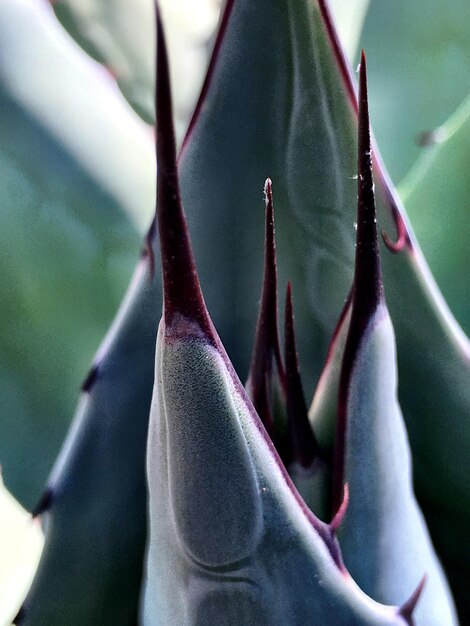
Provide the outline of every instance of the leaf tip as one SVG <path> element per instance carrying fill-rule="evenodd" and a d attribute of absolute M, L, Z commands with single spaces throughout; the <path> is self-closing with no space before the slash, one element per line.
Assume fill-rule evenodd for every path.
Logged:
<path fill-rule="evenodd" d="M 158 5 L 156 4 L 157 51 L 156 58 L 156 113 L 157 203 L 156 216 L 160 237 L 163 279 L 164 305 L 164 313 L 167 336 L 183 332 L 187 334 L 189 330 L 188 323 L 192 326 L 196 325 L 208 341 L 216 342 L 215 333 L 204 302 L 192 252 L 190 240 L 180 194 L 177 165 L 176 150 L 168 58 L 164 32 Z M 186 320 L 183 326 L 179 323 L 182 319 Z"/>
<path fill-rule="evenodd" d="M 267 178 L 264 185 L 265 205 L 265 234 L 263 279 L 262 290 L 254 343 L 247 386 L 249 393 L 254 405 L 266 428 L 272 436 L 273 419 L 269 396 L 268 382 L 272 375 L 273 358 L 276 365 L 281 387 L 284 388 L 285 378 L 284 366 L 281 359 L 278 326 L 277 283 L 277 265 L 275 235 L 275 225 L 272 186 L 271 179 Z"/>
<path fill-rule="evenodd" d="M 372 168 L 370 129 L 368 98 L 366 61 L 364 51 L 362 51 L 361 58 L 359 84 L 359 109 L 358 142 L 357 232 L 355 278 L 355 305 L 360 307 L 362 301 L 366 307 L 375 309 L 378 303 L 382 298 L 382 284 L 377 233 L 377 225 Z"/>

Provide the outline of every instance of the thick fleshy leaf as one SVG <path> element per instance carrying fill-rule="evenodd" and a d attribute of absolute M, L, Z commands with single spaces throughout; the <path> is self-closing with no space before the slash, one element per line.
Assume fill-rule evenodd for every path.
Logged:
<path fill-rule="evenodd" d="M 288 283 L 286 295 L 284 332 L 285 340 L 284 345 L 287 428 L 284 447 L 285 457 L 281 457 L 294 483 L 303 499 L 309 508 L 316 516 L 325 521 L 330 518 L 331 466 L 327 461 L 323 451 L 318 444 L 315 434 L 310 423 L 300 373 L 295 335 L 292 295 L 290 282 Z"/>
<path fill-rule="evenodd" d="M 447 583 L 433 549 L 425 523 L 412 491 L 411 458 L 404 424 L 397 398 L 397 382 L 394 331 L 385 303 L 380 267 L 372 173 L 365 61 L 363 56 L 361 63 L 359 103 L 359 130 L 357 239 L 350 322 L 342 361 L 338 399 L 338 420 L 335 451 L 335 495 L 338 502 L 343 482 L 348 483 L 349 503 L 339 532 L 346 565 L 361 588 L 378 600 L 389 603 L 399 602 L 404 593 L 426 573 L 426 584 L 413 618 L 417 625 L 430 626 L 456 625 L 457 620 Z"/>
<path fill-rule="evenodd" d="M 46 544 L 33 585 L 24 603 L 17 623 L 23 625 L 83 625 L 88 623 L 135 625 L 138 605 L 146 534 L 145 450 L 151 392 L 147 383 L 154 373 L 148 358 L 149 347 L 155 340 L 156 330 L 151 323 L 158 305 L 146 261 L 142 260 L 120 311 L 98 354 L 86 380 L 80 404 L 70 431 L 35 514 L 45 516 Z"/>
<path fill-rule="evenodd" d="M 147 129 L 133 114 L 101 67 L 89 60 L 59 26 L 50 7 L 40 0 L 5 0 L 0 7 L 0 138 L 0 183 L 1 187 L 0 236 L 0 265 L 2 276 L 0 292 L 1 341 L 0 390 L 2 405 L 0 420 L 0 454 L 6 484 L 25 505 L 31 508 L 38 497 L 64 436 L 76 398 L 78 388 L 94 352 L 114 314 L 131 273 L 140 246 L 136 226 L 141 229 L 153 199 L 151 140 Z M 128 153 L 133 153 L 134 164 L 129 163 Z"/>
<path fill-rule="evenodd" d="M 261 261 L 253 238 L 261 229 L 261 216 L 254 212 L 252 199 L 258 193 L 259 181 L 268 172 L 276 187 L 278 256 L 284 260 L 279 279 L 291 278 L 297 295 L 298 336 L 305 376 L 318 376 L 332 330 L 351 283 L 354 250 L 355 162 L 355 102 L 349 74 L 337 49 L 323 3 L 299 2 L 249 3 L 239 0 L 226 6 L 225 34 L 204 91 L 204 98 L 181 153 L 180 166 L 183 198 L 187 204 L 206 297 L 216 323 L 239 372 L 244 370 L 249 346 L 239 331 L 253 316 L 257 295 L 256 274 Z M 401 230 L 402 254 L 384 254 L 384 271 L 390 311 L 396 329 L 401 377 L 400 394 L 407 418 L 415 461 L 415 473 L 420 497 L 431 501 L 450 521 L 462 516 L 470 501 L 465 466 L 470 430 L 465 427 L 470 413 L 469 346 L 437 290 L 404 215 L 382 169 L 377 174 L 379 221 L 391 235 L 395 221 Z M 214 262 L 207 257 L 206 240 L 210 240 L 218 272 L 212 272 Z M 232 286 L 243 284 L 243 298 Z"/>
<path fill-rule="evenodd" d="M 164 291 L 164 310 L 157 341 L 154 393 L 150 421 L 147 464 L 149 486 L 150 534 L 142 620 L 145 626 L 195 624 L 303 624 L 313 622 L 344 624 L 399 624 L 404 622 L 396 608 L 377 605 L 363 594 L 344 571 L 334 533 L 308 511 L 292 485 L 220 342 L 206 309 L 198 281 L 178 189 L 175 142 L 171 127 L 171 105 L 165 47 L 159 22 L 158 40 L 157 105 L 157 160 L 158 164 L 157 209 L 161 241 Z"/>

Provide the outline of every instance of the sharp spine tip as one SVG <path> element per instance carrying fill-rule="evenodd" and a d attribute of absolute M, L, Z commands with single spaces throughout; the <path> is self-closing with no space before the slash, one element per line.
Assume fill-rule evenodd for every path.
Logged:
<path fill-rule="evenodd" d="M 427 574 L 424 574 L 416 589 L 414 591 L 410 597 L 398 610 L 398 614 L 405 619 L 410 626 L 413 624 L 413 613 L 425 587 L 427 580 Z"/>
<path fill-rule="evenodd" d="M 378 308 L 384 301 L 384 295 L 381 274 L 372 170 L 371 145 L 368 106 L 367 81 L 365 57 L 363 52 L 361 59 L 359 82 L 358 145 L 357 208 L 357 222 L 355 267 L 353 283 L 351 318 L 342 361 L 339 387 L 335 454 L 333 478 L 333 505 L 340 508 L 344 478 L 344 458 L 346 441 L 347 402 L 349 383 L 357 351 L 368 325 Z"/>
<path fill-rule="evenodd" d="M 254 405 L 263 423 L 271 436 L 274 434 L 274 429 L 272 410 L 268 385 L 268 380 L 272 377 L 273 359 L 276 366 L 281 392 L 284 392 L 285 380 L 285 372 L 281 357 L 278 327 L 277 287 L 277 266 L 275 236 L 275 224 L 271 180 L 267 178 L 264 185 L 265 203 L 265 233 L 263 283 L 254 344 L 247 384 L 247 388 Z"/>
<path fill-rule="evenodd" d="M 182 332 L 178 322 L 173 327 L 172 322 L 182 317 L 198 326 L 208 340 L 215 345 L 217 341 L 215 332 L 204 302 L 194 260 L 184 212 L 181 201 L 179 186 L 176 153 L 176 148 L 167 50 L 160 12 L 156 2 L 157 45 L 156 66 L 156 116 L 157 192 L 157 205 L 156 216 L 160 237 L 160 246 L 162 262 L 165 324 L 167 336 Z"/>
<path fill-rule="evenodd" d="M 354 299 L 356 308 L 362 306 L 362 302 L 366 302 L 367 313 L 371 313 L 383 296 L 376 220 L 376 213 L 372 169 L 371 146 L 367 84 L 367 74 L 364 50 L 361 56 L 359 95 L 358 155 L 358 194 L 357 217 L 357 236 L 355 274 L 355 295 Z"/>

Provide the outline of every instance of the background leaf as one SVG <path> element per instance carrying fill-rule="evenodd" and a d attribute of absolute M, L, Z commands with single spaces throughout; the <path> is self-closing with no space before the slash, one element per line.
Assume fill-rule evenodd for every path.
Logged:
<path fill-rule="evenodd" d="M 466 166 L 470 161 L 470 96 L 468 96 L 448 120 L 431 133 L 429 146 L 424 149 L 412 168 L 399 187 L 399 192 L 405 203 L 422 248 L 437 281 L 442 288 L 448 302 L 457 318 L 466 329 L 470 329 L 470 284 L 466 270 L 470 265 L 470 251 L 468 243 L 470 239 L 470 185 L 468 177 L 464 173 Z"/>
<path fill-rule="evenodd" d="M 142 228 L 154 202 L 152 145 L 148 129 L 135 118 L 105 73 L 85 56 L 57 25 L 51 9 L 42 2 L 30 0 L 4 0 L 0 10 L 0 99 L 2 114 L 0 120 L 0 182 L 2 190 L 0 218 L 0 265 L 2 273 L 0 300 L 1 391 L 2 400 L 0 452 L 6 483 L 29 508 L 38 498 L 75 406 L 78 388 L 94 352 L 112 318 L 140 249 L 136 226 Z"/>
<path fill-rule="evenodd" d="M 44 541 L 39 522 L 33 521 L 29 513 L 27 513 L 6 489 L 0 475 L 0 552 L 2 556 L 0 562 L 0 625 L 5 626 L 10 625 L 30 584 L 39 560 Z"/>

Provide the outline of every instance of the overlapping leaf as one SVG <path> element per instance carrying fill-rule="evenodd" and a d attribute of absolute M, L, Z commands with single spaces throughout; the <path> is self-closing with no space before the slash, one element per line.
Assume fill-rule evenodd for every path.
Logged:
<path fill-rule="evenodd" d="M 205 307 L 195 267 L 179 193 L 165 48 L 159 23 L 158 40 L 158 82 L 157 121 L 162 129 L 157 139 L 158 185 L 158 217 L 161 241 L 164 293 L 164 309 L 157 342 L 154 392 L 150 420 L 147 464 L 149 483 L 150 535 L 142 619 L 145 626 L 164 624 L 301 624 L 316 622 L 342 624 L 399 624 L 405 621 L 399 610 L 372 602 L 354 584 L 343 567 L 333 530 L 308 511 L 291 483 L 224 350 Z"/>
<path fill-rule="evenodd" d="M 362 589 L 375 598 L 388 603 L 398 602 L 406 591 L 425 574 L 426 583 L 414 617 L 417 624 L 441 626 L 456 624 L 457 620 L 447 583 L 432 546 L 424 520 L 413 493 L 410 452 L 403 420 L 396 395 L 397 389 L 395 338 L 385 301 L 378 247 L 372 172 L 365 61 L 364 56 L 361 61 L 359 103 L 359 135 L 357 237 L 354 283 L 352 289 L 351 314 L 339 378 L 334 483 L 336 502 L 340 500 L 343 481 L 348 485 L 349 503 L 339 532 L 346 565 Z"/>
<path fill-rule="evenodd" d="M 201 259 L 201 278 L 214 319 L 238 367 L 243 371 L 243 355 L 250 352 L 239 332 L 245 320 L 253 317 L 256 291 L 250 279 L 259 262 L 253 233 L 259 232 L 261 216 L 254 215 L 252 200 L 266 171 L 275 180 L 277 212 L 279 256 L 287 261 L 280 277 L 290 276 L 300 298 L 297 304 L 299 336 L 306 376 L 318 375 L 326 344 L 347 293 L 352 275 L 355 190 L 355 111 L 347 70 L 333 53 L 323 5 L 307 2 L 277 2 L 265 7 L 262 1 L 253 6 L 240 1 L 228 5 L 232 9 L 218 58 L 204 94 L 204 104 L 186 142 L 180 161 L 183 199 L 187 202 L 197 257 Z M 384 272 L 389 294 L 388 300 L 397 335 L 401 385 L 400 392 L 415 458 L 415 473 L 420 496 L 433 502 L 449 520 L 468 515 L 469 485 L 464 467 L 469 436 L 470 393 L 468 363 L 468 341 L 461 334 L 437 291 L 408 226 L 404 226 L 382 173 L 377 176 L 380 224 L 392 233 L 394 216 L 403 233 L 402 243 L 406 244 L 399 256 L 384 253 Z M 207 236 L 218 261 L 218 272 L 213 275 L 202 242 Z M 230 287 L 243 281 L 244 297 Z M 243 186 L 235 174 L 243 168 Z M 207 143 L 205 137 L 219 138 Z M 257 69 L 246 73 L 247 66 Z"/>

